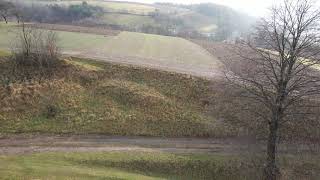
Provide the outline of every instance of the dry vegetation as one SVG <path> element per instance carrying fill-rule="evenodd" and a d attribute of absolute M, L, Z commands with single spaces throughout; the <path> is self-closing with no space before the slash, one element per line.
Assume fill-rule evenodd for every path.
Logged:
<path fill-rule="evenodd" d="M 252 121 L 252 117 L 241 108 L 245 102 L 239 98 L 232 98 L 238 91 L 221 82 L 210 82 L 206 80 L 185 75 L 129 66 L 116 65 L 97 61 L 73 58 L 62 60 L 51 75 L 40 79 L 38 72 L 30 69 L 32 79 L 26 80 L 17 75 L 6 85 L 2 80 L 0 91 L 1 99 L 0 118 L 1 134 L 26 133 L 88 134 L 133 135 L 164 136 L 201 136 L 219 137 L 253 135 L 265 136 L 265 131 Z M 127 154 L 98 154 L 90 153 L 82 154 L 74 153 L 62 156 L 58 153 L 54 153 L 49 156 L 45 154 L 40 154 L 22 157 L 18 156 L 0 158 L 1 164 L 10 164 L 9 168 L 0 166 L 0 171 L 5 177 L 16 178 L 22 177 L 39 178 L 48 178 L 47 173 L 56 168 L 55 177 L 60 179 L 79 176 L 79 171 L 70 170 L 69 166 L 76 167 L 89 174 L 112 168 L 109 172 L 92 178 L 116 176 L 114 173 L 121 172 L 125 179 L 140 178 L 147 174 L 152 179 L 156 177 L 179 179 L 187 177 L 191 179 L 233 179 L 241 175 L 242 179 L 260 179 L 262 164 L 260 155 L 244 155 L 244 160 L 237 157 L 219 157 L 208 155 L 191 155 L 185 156 L 165 154 L 156 156 L 152 154 L 137 155 Z M 319 168 L 316 163 L 318 157 L 311 154 L 307 157 L 296 153 L 293 157 L 281 156 L 279 160 L 281 164 L 282 179 L 317 179 Z M 6 77 L 12 64 L 3 57 L 0 64 L 1 77 Z M 57 159 L 61 165 L 68 169 L 68 174 L 54 164 L 52 158 Z M 299 130 L 310 130 L 316 127 L 299 126 Z M 24 163 L 28 163 L 28 171 L 22 167 Z M 38 168 L 40 164 L 47 168 Z M 129 156 L 125 161 L 119 160 Z M 13 174 L 12 169 L 17 170 Z M 4 55 L 9 53 L 0 53 Z"/>
<path fill-rule="evenodd" d="M 185 55 L 190 59 L 188 66 L 192 66 L 201 64 L 193 58 L 203 56 L 205 64 L 198 66 L 202 70 L 209 65 L 221 66 L 219 61 L 212 62 L 213 58 L 207 51 L 216 56 L 231 67 L 231 73 L 238 74 L 255 69 L 260 66 L 236 58 L 228 49 L 238 47 L 202 41 L 193 41 L 205 49 L 181 39 L 174 38 L 168 39 L 161 36 L 140 35 L 135 33 L 121 33 L 114 31 L 62 25 L 51 27 L 47 24 L 39 25 L 33 25 L 23 26 L 18 45 L 13 49 L 12 54 L 1 52 L 0 69 L 0 134 L 32 133 L 75 134 L 101 134 L 127 136 L 193 137 L 228 137 L 243 136 L 266 141 L 269 132 L 268 127 L 271 123 L 253 113 L 257 112 L 264 115 L 268 113 L 259 102 L 251 101 L 246 90 L 255 94 L 257 90 L 246 84 L 239 86 L 239 80 L 232 84 L 223 80 L 208 80 L 187 75 L 136 67 L 104 63 L 86 59 L 73 58 L 59 59 L 57 40 L 54 32 L 45 34 L 43 29 L 88 33 L 111 36 L 109 44 L 102 47 L 93 42 L 100 50 L 110 51 L 110 54 L 122 55 L 122 50 L 132 56 L 152 58 L 156 54 L 158 60 L 168 59 L 173 64 L 185 66 L 187 61 L 180 55 Z M 276 158 L 276 144 L 280 142 L 285 145 L 292 143 L 304 145 L 306 149 L 319 148 L 320 136 L 319 131 L 320 125 L 319 120 L 320 108 L 316 95 L 311 99 L 300 99 L 298 106 L 288 110 L 291 119 L 285 119 L 279 128 L 279 135 L 273 135 L 272 154 L 268 145 L 268 152 L 267 179 L 277 179 L 278 174 L 281 179 L 290 179 L 317 178 L 319 169 L 312 160 L 304 156 L 299 163 L 295 157 L 291 159 L 282 155 Z M 172 170 L 172 174 L 184 175 L 191 162 L 191 169 L 197 177 L 212 178 L 220 178 L 224 179 L 233 178 L 243 175 L 245 179 L 260 179 L 262 171 L 265 167 L 261 161 L 252 160 L 248 156 L 245 161 L 229 161 L 220 169 L 212 162 L 183 161 L 187 166 L 169 162 L 134 162 L 128 165 L 124 163 L 120 164 L 120 168 L 143 167 L 137 171 L 143 170 L 156 171 L 159 165 L 166 172 Z M 185 48 L 179 53 L 170 41 L 186 45 L 199 51 L 188 52 Z M 242 49 L 242 53 L 246 53 L 247 59 L 258 59 L 246 49 Z M 159 46 L 151 46 L 152 43 L 164 43 L 164 51 L 159 50 Z M 277 168 L 276 159 L 282 165 L 281 176 Z M 301 110 L 317 116 L 309 116 L 298 114 Z M 75 163 L 91 164 L 89 160 L 82 160 Z M 166 56 L 163 52 L 170 52 L 176 59 Z M 263 69 L 252 74 L 254 79 Z M 257 87 L 262 89 L 263 96 L 265 83 Z M 314 68 L 309 74 L 318 75 Z M 258 52 L 269 53 L 257 47 Z M 145 163 L 151 163 L 147 167 L 139 166 Z M 99 36 L 102 43 L 106 36 Z M 218 170 L 224 172 L 216 177 Z M 268 54 L 270 59 L 277 56 Z M 93 161 L 97 166 L 101 161 Z M 278 91 L 268 90 L 271 94 Z M 170 169 L 167 164 L 177 169 Z M 203 170 L 204 163 L 208 169 Z M 131 44 L 127 39 L 131 36 Z M 109 166 L 117 167 L 116 163 Z M 261 159 L 261 153 L 256 157 Z M 147 39 L 154 39 L 148 43 Z M 138 47 L 143 44 L 144 49 Z M 258 80 L 265 80 L 259 76 Z M 309 109 L 311 103 L 313 107 Z M 272 110 L 271 115 L 275 114 Z"/>
<path fill-rule="evenodd" d="M 243 109 L 250 104 L 242 98 L 235 98 L 239 91 L 234 89 L 227 84 L 219 81 L 211 82 L 203 79 L 181 74 L 165 72 L 149 69 L 119 65 L 74 58 L 64 60 L 53 72 L 50 76 L 43 77 L 33 69 L 28 70 L 30 79 L 21 79 L 22 75 L 16 75 L 14 79 L 2 78 L 0 91 L 1 97 L 1 133 L 34 133 L 38 132 L 49 133 L 101 134 L 120 135 L 141 135 L 175 137 L 180 136 L 211 137 L 250 136 L 265 139 L 266 130 L 261 123 L 253 123 L 255 118 Z M 298 122 L 297 124 L 289 124 L 284 128 L 291 136 L 285 139 L 299 139 L 303 141 L 309 140 L 312 144 L 319 136 L 317 129 L 319 125 L 315 123 L 310 123 L 303 126 Z M 1 77 L 9 77 L 10 62 L 2 60 L 1 65 Z M 302 132 L 307 132 L 304 137 L 298 135 Z"/>
<path fill-rule="evenodd" d="M 212 125 L 215 119 L 206 116 L 203 112 L 203 105 L 201 101 L 207 94 L 207 81 L 182 75 L 138 68 L 94 62 L 79 59 L 66 60 L 55 69 L 53 74 L 44 78 L 35 69 L 30 69 L 29 74 L 30 79 L 23 79 L 24 75 L 9 76 L 14 78 L 8 79 L 11 62 L 5 61 L 1 63 L 1 76 L 3 80 L 1 87 L 1 133 L 41 132 L 58 133 L 74 133 L 78 134 L 95 133 L 118 135 L 140 135 L 163 136 L 212 136 L 216 133 Z"/>

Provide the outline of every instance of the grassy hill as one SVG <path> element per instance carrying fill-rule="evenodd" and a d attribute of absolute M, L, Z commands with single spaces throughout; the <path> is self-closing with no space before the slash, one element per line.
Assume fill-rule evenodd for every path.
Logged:
<path fill-rule="evenodd" d="M 81 59 L 65 59 L 52 76 L 42 79 L 35 70 L 30 69 L 28 76 L 33 78 L 22 82 L 18 78 L 25 78 L 25 74 L 13 76 L 10 71 L 11 67 L 10 61 L 4 60 L 0 63 L 0 75 L 2 79 L 0 89 L 1 104 L 0 113 L 0 133 L 62 133 L 85 134 L 90 133 L 99 134 L 122 135 L 174 136 L 220 136 L 222 129 L 215 129 L 215 118 L 205 114 L 205 107 L 202 101 L 208 96 L 208 81 L 198 78 L 192 78 L 185 75 L 111 64 Z"/>
<path fill-rule="evenodd" d="M 59 38 L 59 45 L 65 53 L 78 54 L 107 60 L 116 57 L 120 61 L 149 66 L 167 68 L 181 72 L 188 72 L 199 75 L 208 73 L 209 74 L 221 66 L 220 61 L 198 45 L 187 40 L 181 38 L 165 36 L 147 34 L 131 32 L 122 32 L 117 35 L 101 35 L 77 32 L 56 31 Z M 5 49 L 11 49 L 16 29 L 18 28 L 9 25 L 0 24 L 0 48 Z"/>

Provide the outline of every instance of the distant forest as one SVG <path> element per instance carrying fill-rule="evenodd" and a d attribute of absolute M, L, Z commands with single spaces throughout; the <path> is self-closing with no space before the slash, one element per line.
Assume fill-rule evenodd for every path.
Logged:
<path fill-rule="evenodd" d="M 215 33 L 216 40 L 225 40 L 234 36 L 239 36 L 242 34 L 246 34 L 249 30 L 251 26 L 257 19 L 248 15 L 237 11 L 231 8 L 221 5 L 210 3 L 205 3 L 189 5 L 181 5 L 170 3 L 155 3 L 159 5 L 172 6 L 191 10 L 212 19 L 217 26 L 218 27 Z"/>

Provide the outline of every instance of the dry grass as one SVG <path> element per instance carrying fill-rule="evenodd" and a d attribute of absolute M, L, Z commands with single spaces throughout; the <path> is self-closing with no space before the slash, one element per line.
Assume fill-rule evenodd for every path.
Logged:
<path fill-rule="evenodd" d="M 264 139 L 267 131 L 265 124 L 259 121 L 247 111 L 243 111 L 244 107 L 252 107 L 248 101 L 238 97 L 239 91 L 226 83 L 217 81 L 213 82 L 192 76 L 124 65 L 118 65 L 90 60 L 71 58 L 65 60 L 63 64 L 55 70 L 53 74 L 40 80 L 36 70 L 29 74 L 30 79 L 22 82 L 9 74 L 10 63 L 3 61 L 0 66 L 0 77 L 11 77 L 12 79 L 1 78 L 0 95 L 1 99 L 0 120 L 1 133 L 33 133 L 37 132 L 54 133 L 66 133 L 85 134 L 90 133 L 116 135 L 138 135 L 175 137 L 180 136 L 207 137 L 254 136 Z M 283 127 L 283 138 L 306 140 L 311 137 L 311 140 L 319 139 L 318 125 L 316 120 L 309 120 L 304 126 L 300 123 L 288 124 Z"/>
<path fill-rule="evenodd" d="M 179 74 L 111 64 L 80 59 L 68 59 L 54 71 L 53 75 L 40 79 L 36 72 L 30 75 L 31 79 L 23 81 L 18 77 L 0 85 L 1 106 L 0 110 L 1 114 L 0 119 L 1 133 L 33 133 L 37 132 L 50 133 L 74 133 L 78 134 L 97 133 L 115 135 L 138 135 L 161 136 L 215 136 L 217 132 L 214 127 L 214 117 L 209 117 L 205 113 L 202 101 L 208 94 L 208 81 Z M 4 69 L 10 69 L 10 62 L 2 62 L 0 67 Z M 1 71 L 2 76 L 10 76 L 9 71 Z"/>

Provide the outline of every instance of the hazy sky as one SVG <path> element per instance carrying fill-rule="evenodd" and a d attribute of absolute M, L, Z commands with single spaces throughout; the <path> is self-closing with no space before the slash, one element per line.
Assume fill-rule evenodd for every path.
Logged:
<path fill-rule="evenodd" d="M 130 1 L 147 3 L 162 2 L 168 2 L 180 4 L 195 4 L 199 3 L 210 2 L 225 5 L 233 8 L 234 9 L 241 11 L 254 16 L 260 16 L 265 14 L 267 10 L 267 8 L 271 6 L 273 3 L 277 1 L 278 0 L 122 0 L 125 1 Z"/>

